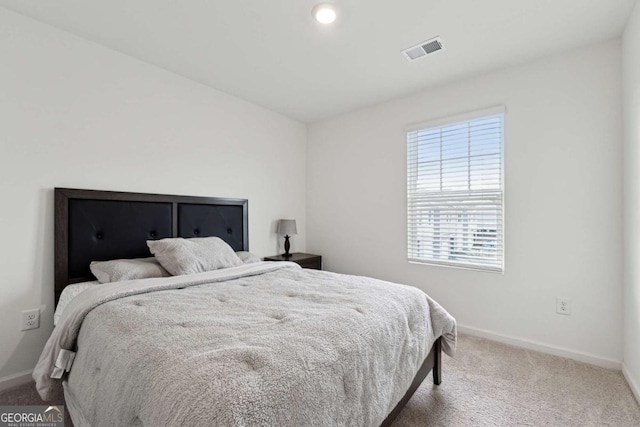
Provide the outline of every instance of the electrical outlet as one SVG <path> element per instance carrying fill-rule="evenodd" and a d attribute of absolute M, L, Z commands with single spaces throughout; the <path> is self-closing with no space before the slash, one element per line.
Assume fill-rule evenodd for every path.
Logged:
<path fill-rule="evenodd" d="M 20 330 L 22 331 L 39 328 L 40 324 L 39 325 L 40 315 L 40 309 L 25 310 L 21 312 L 20 323 Z"/>
<path fill-rule="evenodd" d="M 571 313 L 571 300 L 567 298 L 563 298 L 557 297 L 556 304 L 556 312 L 559 314 L 566 315 L 570 315 Z"/>

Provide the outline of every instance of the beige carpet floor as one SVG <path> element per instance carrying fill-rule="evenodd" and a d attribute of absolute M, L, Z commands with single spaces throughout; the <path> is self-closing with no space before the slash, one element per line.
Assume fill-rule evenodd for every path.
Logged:
<path fill-rule="evenodd" d="M 604 369 L 562 358 L 517 348 L 466 335 L 460 335 L 458 353 L 454 360 L 444 355 L 443 382 L 437 387 L 432 385 L 432 377 L 428 377 L 407 405 L 395 423 L 399 427 L 442 426 L 640 426 L 640 408 L 620 372 Z M 0 405 L 31 405 L 42 404 L 32 383 L 0 392 Z"/>

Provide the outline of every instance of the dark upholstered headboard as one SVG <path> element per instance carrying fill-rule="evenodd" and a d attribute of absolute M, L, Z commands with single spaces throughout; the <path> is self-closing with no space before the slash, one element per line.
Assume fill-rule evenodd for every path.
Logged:
<path fill-rule="evenodd" d="M 114 259 L 151 257 L 146 241 L 171 237 L 205 237 L 216 236 L 222 238 L 236 251 L 248 250 L 248 201 L 244 199 L 214 198 L 103 191 L 55 188 L 55 299 L 56 305 L 62 291 L 68 284 L 94 280 L 89 268 L 89 262 Z"/>

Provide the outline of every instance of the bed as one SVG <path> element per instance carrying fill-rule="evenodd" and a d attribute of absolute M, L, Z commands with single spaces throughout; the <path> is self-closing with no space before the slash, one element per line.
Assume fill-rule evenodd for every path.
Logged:
<path fill-rule="evenodd" d="M 68 409 L 76 426 L 95 425 L 390 425 L 430 371 L 435 385 L 441 382 L 441 352 L 454 355 L 456 335 L 455 320 L 439 305 L 417 288 L 367 278 L 305 269 L 288 262 L 258 262 L 194 274 L 125 281 L 90 287 L 68 302 L 33 372 L 39 393 L 45 399 L 63 386 Z M 91 261 L 150 257 L 146 242 L 170 238 L 219 237 L 235 251 L 248 251 L 248 200 L 63 189 L 55 189 L 55 303 L 67 286 L 93 280 L 89 267 Z"/>

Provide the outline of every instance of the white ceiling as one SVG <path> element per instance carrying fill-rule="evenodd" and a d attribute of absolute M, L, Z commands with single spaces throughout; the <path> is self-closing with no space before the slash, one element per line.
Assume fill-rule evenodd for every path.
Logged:
<path fill-rule="evenodd" d="M 34 0 L 0 0 L 1 5 L 207 85 L 302 121 L 308 122 L 407 94 L 421 89 L 580 46 L 619 37 L 635 2 L 631 0 L 335 0 L 339 12 L 338 20 L 333 26 L 323 27 L 311 18 L 311 8 L 321 0 Z M 437 35 L 442 37 L 447 50 L 413 63 L 406 61 L 399 51 Z"/>

